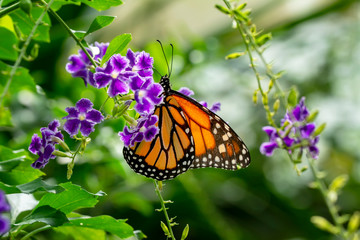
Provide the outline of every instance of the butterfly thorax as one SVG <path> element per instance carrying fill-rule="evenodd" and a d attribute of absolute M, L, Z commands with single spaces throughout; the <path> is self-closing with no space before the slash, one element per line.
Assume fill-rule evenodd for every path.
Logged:
<path fill-rule="evenodd" d="M 168 95 L 168 93 L 169 93 L 171 89 L 170 84 L 170 80 L 168 76 L 166 75 L 164 76 L 162 76 L 160 82 L 160 84 L 163 88 L 165 94 Z"/>

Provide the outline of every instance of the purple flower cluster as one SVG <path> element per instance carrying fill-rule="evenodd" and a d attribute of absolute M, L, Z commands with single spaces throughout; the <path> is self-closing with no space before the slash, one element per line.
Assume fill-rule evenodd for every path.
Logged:
<path fill-rule="evenodd" d="M 83 50 L 79 50 L 77 55 L 71 55 L 68 60 L 71 61 L 66 65 L 66 69 L 70 74 L 71 72 L 72 77 L 79 77 L 83 79 L 86 87 L 88 83 L 89 84 L 95 87 L 97 87 L 97 86 L 94 79 L 94 74 L 93 72 L 95 68 L 94 67 L 89 59 Z M 86 48 L 86 49 L 96 62 L 97 61 L 101 61 L 101 60 L 105 54 L 109 43 L 101 43 L 95 42 L 95 46 L 90 44 L 90 48 Z"/>
<path fill-rule="evenodd" d="M 123 132 L 119 132 L 120 139 L 123 141 L 125 146 L 134 146 L 135 142 L 140 142 L 144 140 L 147 141 L 151 141 L 159 132 L 159 128 L 155 125 L 159 118 L 155 115 L 145 115 L 140 117 L 137 121 L 137 125 L 136 126 L 132 128 L 128 128 L 128 126 L 125 126 Z"/>
<path fill-rule="evenodd" d="M 267 156 L 271 156 L 276 148 L 286 148 L 291 153 L 290 148 L 296 144 L 298 144 L 301 152 L 306 148 L 310 154 L 311 158 L 318 159 L 319 150 L 316 145 L 319 140 L 319 136 L 313 136 L 314 131 L 316 126 L 313 122 L 307 122 L 307 117 L 309 116 L 309 112 L 305 105 L 305 97 L 302 97 L 298 105 L 294 107 L 292 111 L 286 113 L 284 117 L 281 122 L 282 123 L 281 130 L 279 130 L 273 127 L 269 126 L 262 128 L 269 137 L 269 142 L 263 143 L 260 147 L 260 152 Z"/>
<path fill-rule="evenodd" d="M 193 91 L 186 87 L 182 87 L 177 91 L 185 95 L 186 96 L 190 97 L 195 94 L 194 93 Z M 213 112 L 215 112 L 220 111 L 221 105 L 221 103 L 220 102 L 216 102 L 208 109 L 211 110 Z M 198 102 L 205 107 L 208 108 L 208 103 L 204 101 L 203 101 Z"/>
<path fill-rule="evenodd" d="M 48 127 L 42 128 L 40 130 L 42 135 L 42 139 L 36 134 L 32 135 L 32 140 L 29 147 L 29 151 L 39 156 L 39 157 L 31 166 L 38 169 L 42 168 L 48 163 L 49 159 L 53 159 L 56 157 L 52 154 L 55 150 L 55 145 L 58 144 L 55 140 L 54 142 L 54 137 L 56 137 L 62 140 L 64 139 L 63 135 L 62 134 L 58 129 L 59 125 L 60 127 L 60 122 L 57 120 L 53 120 L 53 121 L 49 123 Z"/>
<path fill-rule="evenodd" d="M 64 126 L 64 130 L 71 136 L 76 135 L 80 131 L 83 136 L 89 136 L 90 133 L 94 131 L 94 126 L 104 120 L 104 118 L 100 111 L 92 108 L 93 104 L 89 99 L 83 98 L 78 101 L 74 107 L 69 107 L 65 109 L 68 113 L 68 115 L 62 119 L 66 119 Z"/>
<path fill-rule="evenodd" d="M 0 235 L 5 234 L 10 229 L 10 225 L 9 220 L 5 218 L 0 215 Z M 2 214 L 4 212 L 10 211 L 10 207 L 6 201 L 5 196 L 5 195 L 1 190 L 0 192 L 0 214 Z"/>

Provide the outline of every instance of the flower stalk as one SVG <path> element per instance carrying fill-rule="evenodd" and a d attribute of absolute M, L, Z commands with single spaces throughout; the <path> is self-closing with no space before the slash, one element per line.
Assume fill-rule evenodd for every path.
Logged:
<path fill-rule="evenodd" d="M 167 226 L 167 231 L 164 232 L 167 233 L 171 236 L 169 236 L 172 240 L 176 240 L 175 239 L 172 228 L 172 226 L 175 224 L 171 221 L 174 219 L 170 219 L 168 215 L 167 210 L 168 208 L 164 205 L 167 203 L 169 203 L 169 201 L 164 201 L 164 200 L 161 193 L 162 188 L 162 184 L 161 180 L 159 183 L 157 180 L 153 179 L 153 182 L 155 187 L 155 191 L 160 201 L 161 207 L 162 208 L 158 211 L 163 211 L 166 220 Z M 164 227 L 163 228 L 164 230 Z"/>

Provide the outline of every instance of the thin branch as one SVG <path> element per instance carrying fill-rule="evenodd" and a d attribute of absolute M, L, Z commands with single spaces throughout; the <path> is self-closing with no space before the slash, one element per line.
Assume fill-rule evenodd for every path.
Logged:
<path fill-rule="evenodd" d="M 10 73 L 9 79 L 8 80 L 5 86 L 2 94 L 0 97 L 0 107 L 2 106 L 4 98 L 8 91 L 10 87 L 12 81 L 18 68 L 19 67 L 22 60 L 25 56 L 26 51 L 32 39 L 35 32 L 38 27 L 42 22 L 42 20 L 45 15 L 45 14 L 49 9 L 54 0 L 51 0 L 46 6 L 41 14 L 35 23 L 35 24 L 32 29 L 25 42 L 23 45 L 19 55 Z"/>

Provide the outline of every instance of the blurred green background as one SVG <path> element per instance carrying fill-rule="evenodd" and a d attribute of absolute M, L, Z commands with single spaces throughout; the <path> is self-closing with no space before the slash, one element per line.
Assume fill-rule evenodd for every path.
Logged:
<path fill-rule="evenodd" d="M 131 33 L 133 38 L 130 47 L 135 50 L 147 50 L 155 59 L 155 67 L 163 74 L 167 73 L 164 60 L 156 40 L 162 40 L 169 57 L 171 42 L 175 48 L 172 80 L 173 90 L 185 86 L 195 91 L 195 98 L 211 104 L 219 100 L 223 105 L 219 115 L 228 122 L 247 144 L 251 151 L 252 162 L 249 168 L 235 172 L 213 169 L 191 170 L 172 181 L 165 182 L 163 193 L 165 198 L 173 200 L 169 212 L 171 217 L 177 216 L 178 226 L 174 227 L 175 235 L 179 237 L 186 224 L 190 225 L 189 239 L 261 239 L 336 239 L 330 235 L 315 228 L 310 221 L 310 216 L 319 215 L 331 218 L 318 191 L 307 186 L 313 180 L 309 171 L 298 177 L 290 162 L 279 150 L 270 159 L 259 154 L 259 145 L 268 139 L 261 129 L 266 124 L 264 111 L 260 105 L 254 105 L 252 101 L 253 92 L 256 88 L 255 78 L 248 65 L 247 56 L 227 62 L 224 57 L 231 52 L 244 50 L 239 34 L 232 26 L 231 20 L 213 7 L 221 1 L 198 1 L 134 0 L 100 14 L 118 16 L 112 25 L 88 37 L 87 42 L 109 42 L 112 38 L 123 33 Z M 350 179 L 339 200 L 341 212 L 348 213 L 359 210 L 360 200 L 359 186 L 360 182 L 360 96 L 358 92 L 360 85 L 360 5 L 358 1 L 290 0 L 286 1 L 252 0 L 249 5 L 253 12 L 253 22 L 265 32 L 272 32 L 274 37 L 265 53 L 267 60 L 273 63 L 275 71 L 285 70 L 286 74 L 279 80 L 285 90 L 296 84 L 310 109 L 320 109 L 318 123 L 327 122 L 327 127 L 320 140 L 319 168 L 326 171 L 328 181 L 340 174 L 348 174 Z M 71 181 L 82 186 L 90 192 L 104 191 L 108 195 L 102 198 L 96 208 L 82 210 L 83 214 L 95 215 L 108 214 L 116 218 L 127 218 L 130 225 L 141 230 L 151 239 L 165 239 L 160 226 L 160 221 L 164 221 L 163 214 L 155 211 L 160 206 L 151 181 L 133 172 L 122 158 L 123 145 L 116 133 L 124 127 L 122 120 L 111 120 L 98 126 L 84 155 L 78 158 Z M 106 98 L 104 91 L 84 86 L 82 79 L 73 79 L 64 69 L 68 56 L 77 52 L 78 48 L 62 27 L 52 18 L 51 43 L 41 43 L 39 56 L 34 62 L 24 63 L 39 86 L 37 94 L 24 90 L 19 92 L 10 104 L 15 128 L 1 130 L 0 143 L 14 149 L 27 148 L 32 135 L 54 118 L 60 119 L 66 115 L 65 107 L 74 105 L 81 97 L 92 99 L 98 109 Z M 65 6 L 58 12 L 72 29 L 85 30 L 98 12 L 87 7 Z M 66 159 L 57 158 L 45 167 L 47 182 L 66 182 Z M 74 148 L 72 140 L 67 136 L 66 141 Z M 58 239 L 66 239 L 66 236 L 58 235 Z M 47 239 L 46 231 L 40 238 Z M 280 119 L 284 111 L 279 114 Z"/>

